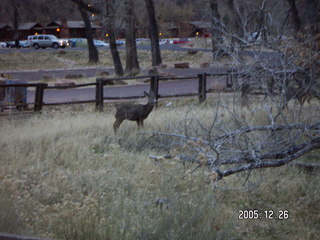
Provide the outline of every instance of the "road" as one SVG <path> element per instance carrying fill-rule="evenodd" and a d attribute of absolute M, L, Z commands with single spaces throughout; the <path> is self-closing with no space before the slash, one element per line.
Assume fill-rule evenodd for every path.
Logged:
<path fill-rule="evenodd" d="M 281 64 L 281 61 L 283 57 L 284 56 L 280 53 L 268 51 L 250 50 L 242 50 L 240 54 L 243 56 L 247 56 L 254 57 L 260 61 L 266 64 L 271 65 L 277 65 Z M 58 50 L 52 48 L 40 49 L 36 50 L 32 48 L 23 48 L 16 50 L 18 49 L 12 48 L 0 48 L 0 54 L 2 53 L 6 53 L 15 51 L 24 52 L 32 52 L 37 51 L 39 52 L 44 51 L 51 52 L 55 52 Z M 161 50 L 176 51 L 188 51 L 190 48 L 185 47 L 185 44 L 163 44 L 159 46 Z M 87 48 L 81 47 L 76 47 L 74 48 L 65 48 L 64 51 L 80 51 L 87 50 Z M 144 45 L 137 45 L 137 48 L 141 50 L 149 50 L 150 52 L 151 48 L 150 45 L 146 44 Z M 208 48 L 193 48 L 191 49 L 206 52 L 212 52 L 212 49 Z M 109 50 L 109 47 L 100 47 L 97 49 L 104 49 Z M 124 49 L 125 49 L 125 46 L 121 45 L 123 46 L 118 47 L 119 50 Z"/>
<path fill-rule="evenodd" d="M 106 71 L 113 75 L 114 70 L 110 68 L 88 68 L 84 69 L 60 70 L 36 71 L 25 71 L 7 72 L 14 80 L 39 81 L 45 76 L 56 78 L 65 78 L 66 75 L 75 74 L 81 74 L 86 77 L 95 77 L 100 73 Z M 45 104 L 61 103 L 68 102 L 80 102 L 93 101 L 95 98 L 95 88 L 91 87 L 86 87 L 88 88 L 49 90 L 50 89 L 45 90 L 44 97 Z M 166 97 L 181 94 L 196 94 L 198 89 L 198 79 L 191 79 L 189 80 L 179 80 L 163 82 L 160 82 L 159 89 L 159 95 L 162 97 Z M 143 91 L 149 91 L 149 84 L 137 84 L 139 85 L 121 86 L 106 86 L 104 89 L 104 94 L 105 98 L 114 98 L 119 97 L 121 98 L 143 96 Z M 274 52 L 248 51 L 242 51 L 242 56 L 253 56 L 261 62 L 265 63 L 267 65 L 276 66 L 280 64 L 282 60 L 282 55 Z M 197 76 L 197 74 L 205 72 L 207 73 L 224 72 L 226 69 L 178 69 L 172 68 L 174 69 L 164 69 L 163 72 L 170 73 L 176 76 Z M 215 78 L 216 79 L 208 78 L 207 83 L 207 90 L 211 88 L 221 88 L 225 86 L 225 77 Z M 180 51 L 187 51 L 188 49 L 179 44 L 167 44 L 165 45 L 161 45 L 161 50 Z M 39 50 L 29 49 L 0 49 L 0 54 L 5 52 L 16 51 L 26 52 L 35 51 L 58 51 L 55 49 L 48 48 Z M 29 103 L 34 103 L 34 90 L 28 90 L 27 101 Z M 87 48 L 66 48 L 65 51 L 75 51 L 84 50 Z M 150 50 L 150 46 L 146 45 L 139 45 L 138 48 L 145 50 Z M 197 50 L 207 52 L 211 52 L 211 49 L 195 49 Z M 147 74 L 146 70 L 141 74 Z M 121 46 L 120 49 L 125 47 Z"/>
<path fill-rule="evenodd" d="M 106 71 L 112 74 L 113 74 L 114 70 L 113 69 L 103 68 L 84 68 L 80 69 L 72 69 L 64 70 L 66 69 L 54 70 L 38 70 L 16 71 L 2 71 L 7 74 L 12 78 L 10 79 L 21 81 L 42 81 L 46 78 L 59 79 L 64 79 L 69 75 L 77 75 L 81 74 L 84 77 L 94 77 L 98 75 L 99 73 L 106 72 Z"/>

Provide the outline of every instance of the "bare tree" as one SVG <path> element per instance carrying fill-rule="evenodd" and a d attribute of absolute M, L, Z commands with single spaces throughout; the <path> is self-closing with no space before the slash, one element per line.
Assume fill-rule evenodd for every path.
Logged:
<path fill-rule="evenodd" d="M 159 37 L 158 26 L 156 18 L 156 16 L 154 8 L 153 0 L 145 0 L 145 3 L 147 11 L 149 22 L 149 34 L 151 42 L 152 61 L 152 65 L 155 66 L 156 66 L 162 63 L 161 56 L 161 54 L 159 44 Z"/>
<path fill-rule="evenodd" d="M 18 48 L 20 47 L 19 40 L 19 29 L 18 31 L 19 25 L 19 13 L 18 11 L 19 3 L 14 0 L 12 1 L 13 3 L 13 29 L 14 31 L 13 38 L 15 42 L 16 47 Z"/>
<path fill-rule="evenodd" d="M 134 7 L 133 0 L 125 0 L 125 12 L 126 38 L 125 36 L 126 42 L 126 73 L 130 75 L 132 75 L 136 74 L 140 71 L 136 45 L 135 30 Z"/>
<path fill-rule="evenodd" d="M 223 30 L 222 31 L 223 26 L 222 25 L 221 18 L 218 7 L 218 4 L 216 0 L 210 0 L 209 4 L 210 4 L 211 26 L 211 30 L 212 48 L 213 54 L 217 56 L 220 55 L 220 49 L 221 45 L 223 42 L 222 36 Z"/>
<path fill-rule="evenodd" d="M 227 5 L 231 14 L 230 16 L 229 14 L 229 28 L 232 32 L 232 39 L 231 37 L 232 45 L 232 49 L 234 46 L 235 42 L 238 42 L 239 37 L 242 38 L 243 38 L 243 31 L 241 25 L 241 20 L 240 16 L 241 14 L 239 6 L 233 1 L 235 0 L 228 0 Z"/>
<path fill-rule="evenodd" d="M 298 33 L 300 30 L 301 25 L 301 21 L 299 15 L 296 4 L 296 1 L 294 0 L 287 0 L 290 6 L 291 14 L 294 25 L 295 32 Z"/>
<path fill-rule="evenodd" d="M 295 39 L 287 40 L 288 44 L 280 46 L 270 45 L 269 41 L 262 43 L 274 50 L 270 52 L 270 56 L 274 54 L 274 65 L 260 57 L 263 51 L 253 52 L 254 64 L 250 65 L 246 60 L 237 57 L 235 52 L 228 52 L 232 59 L 237 61 L 238 67 L 242 71 L 233 75 L 233 100 L 221 93 L 212 104 L 212 111 L 206 119 L 210 119 L 209 123 L 202 120 L 204 116 L 193 115 L 184 120 L 185 128 L 179 132 L 175 129 L 166 133 L 158 132 L 146 133 L 180 139 L 172 144 L 172 150 L 169 155 L 161 156 L 150 156 L 156 160 L 166 158 L 178 160 L 184 166 L 191 166 L 193 172 L 202 167 L 207 167 L 215 181 L 237 173 L 243 173 L 247 180 L 252 170 L 257 169 L 277 167 L 287 165 L 303 166 L 313 169 L 320 169 L 320 163 L 310 163 L 296 162 L 306 155 L 320 149 L 320 104 L 320 86 L 319 49 L 313 47 L 307 34 L 296 42 Z M 272 8 L 267 6 L 265 1 L 261 1 L 248 11 L 243 2 L 231 0 L 227 2 L 227 9 L 237 15 L 234 19 L 222 20 L 218 17 L 216 1 L 210 0 L 212 14 L 215 18 L 212 25 L 215 32 L 217 25 L 225 37 L 231 37 L 238 41 L 245 41 L 244 32 L 252 26 L 259 31 L 269 31 L 276 24 L 281 25 L 272 18 L 276 15 L 270 12 Z M 271 24 L 267 23 L 266 15 Z M 289 46 L 293 43 L 294 49 Z"/>
<path fill-rule="evenodd" d="M 245 72 L 256 86 L 252 85 L 246 90 L 249 95 L 246 106 L 242 107 L 238 104 L 243 96 L 235 93 L 234 100 L 227 103 L 216 97 L 212 107 L 212 112 L 208 117 L 213 120 L 208 124 L 202 120 L 203 116 L 187 116 L 192 122 L 185 120 L 185 133 L 179 133 L 163 133 L 155 132 L 147 134 L 167 136 L 180 139 L 174 143 L 173 154 L 162 156 L 151 156 L 152 159 L 167 158 L 179 160 L 184 166 L 190 166 L 193 173 L 201 167 L 207 167 L 214 180 L 218 180 L 236 173 L 246 172 L 245 178 L 249 178 L 251 170 L 283 166 L 290 163 L 311 169 L 320 167 L 320 163 L 305 163 L 296 161 L 307 154 L 320 149 L 320 113 L 319 103 L 314 100 L 312 104 L 305 106 L 293 104 L 284 111 L 283 104 L 286 100 L 287 88 L 285 83 L 294 79 L 299 82 L 300 80 L 294 78 L 305 78 L 307 73 L 302 74 L 298 71 L 285 71 L 285 69 L 278 71 L 271 69 L 250 68 Z M 302 87 L 299 92 L 295 92 L 291 100 L 298 100 L 302 97 L 313 98 L 308 88 Z M 276 78 L 272 87 L 273 93 L 270 89 L 266 81 L 270 81 L 272 78 Z M 241 81 L 248 76 L 239 75 L 236 80 Z M 265 96 L 257 97 L 257 91 L 263 91 Z M 222 119 L 224 115 L 229 115 L 228 120 Z M 259 122 L 264 124 L 257 124 L 253 122 Z M 317 96 L 320 97 L 320 91 Z"/>
<path fill-rule="evenodd" d="M 38 22 L 51 22 L 52 20 L 65 19 L 77 19 L 81 18 L 80 12 L 79 11 L 75 11 L 75 7 L 73 1 L 55 0 L 37 0 L 34 2 L 36 2 L 38 6 L 36 12 L 36 18 Z M 35 7 L 35 5 L 32 6 Z M 29 1 L 24 1 L 27 2 Z"/>
<path fill-rule="evenodd" d="M 320 13 L 319 15 L 320 8 L 320 2 L 317 0 L 310 0 L 305 2 L 306 22 L 306 26 L 310 34 L 315 35 L 317 35 L 319 32 L 320 34 Z"/>
<path fill-rule="evenodd" d="M 33 16 L 39 7 L 37 3 L 32 0 L 28 1 L 16 0 L 5 0 L 3 1 L 2 2 L 3 6 L 0 6 L 0 15 L 7 15 L 13 27 L 13 39 L 15 42 L 16 47 L 18 48 L 20 47 L 19 40 L 20 35 L 19 30 L 19 26 L 22 20 L 26 20 L 33 19 Z"/>
<path fill-rule="evenodd" d="M 116 74 L 120 76 L 124 75 L 123 68 L 121 62 L 120 56 L 118 51 L 116 42 L 115 25 L 116 18 L 115 17 L 116 12 L 115 7 L 115 0 L 106 0 L 106 26 L 108 34 L 110 50 L 112 55 L 113 60 Z"/>
<path fill-rule="evenodd" d="M 261 34 L 263 42 L 266 43 L 267 43 L 267 25 L 265 9 L 266 7 L 266 2 L 264 1 L 262 1 L 261 6 L 258 10 L 257 13 L 257 17 L 258 30 L 259 28 L 258 34 L 254 37 L 255 39 L 253 40 L 257 40 L 260 36 Z"/>
<path fill-rule="evenodd" d="M 95 63 L 99 61 L 99 53 L 97 49 L 94 44 L 93 40 L 92 31 L 90 20 L 87 12 L 95 13 L 96 14 L 100 13 L 100 11 L 90 5 L 84 3 L 83 0 L 70 0 L 77 5 L 83 20 L 85 24 L 85 30 L 88 46 L 89 58 L 89 62 Z"/>
<path fill-rule="evenodd" d="M 180 37 L 188 37 L 192 31 L 192 28 L 189 23 L 192 21 L 195 9 L 199 8 L 191 1 L 182 1 L 184 2 L 176 1 L 159 0 L 153 2 L 157 7 L 158 11 L 157 12 L 159 26 L 169 26 L 173 32 L 171 33 Z M 173 29 L 177 29 L 176 33 Z M 166 30 L 168 29 L 163 29 Z"/>

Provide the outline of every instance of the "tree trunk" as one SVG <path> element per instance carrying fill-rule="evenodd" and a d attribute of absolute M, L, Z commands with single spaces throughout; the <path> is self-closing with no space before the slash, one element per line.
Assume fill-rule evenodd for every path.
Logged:
<path fill-rule="evenodd" d="M 106 23 L 109 40 L 109 44 L 114 64 L 116 75 L 121 76 L 124 74 L 122 65 L 119 53 L 117 47 L 116 43 L 115 28 L 115 14 L 114 5 L 115 1 L 113 0 L 106 0 L 106 11 L 107 9 L 106 18 Z"/>
<path fill-rule="evenodd" d="M 86 10 L 80 5 L 78 5 L 79 7 L 80 12 L 85 25 L 85 31 L 87 40 L 89 55 L 89 62 L 91 63 L 95 63 L 99 61 L 99 54 L 96 47 L 95 46 L 93 40 L 91 24 Z"/>
<path fill-rule="evenodd" d="M 156 20 L 154 7 L 153 0 L 145 0 L 146 7 L 148 15 L 149 21 L 149 32 L 151 43 L 152 61 L 152 65 L 155 66 L 160 65 L 162 62 L 161 57 L 161 53 L 159 43 L 159 35 L 157 22 Z"/>
<path fill-rule="evenodd" d="M 264 43 L 267 44 L 268 37 L 267 34 L 267 25 L 265 9 L 265 3 L 264 1 L 260 9 L 257 14 L 257 23 L 259 27 L 259 31 L 257 35 L 255 36 L 255 40 L 257 40 L 261 34 L 261 37 Z"/>
<path fill-rule="evenodd" d="M 243 31 L 241 28 L 241 19 L 239 15 L 239 13 L 235 8 L 234 4 L 234 0 L 228 0 L 228 4 L 227 4 L 232 17 L 231 17 L 230 21 L 231 35 L 232 33 L 231 41 L 232 51 L 236 42 L 239 42 L 239 37 L 242 38 L 243 38 Z"/>
<path fill-rule="evenodd" d="M 298 11 L 296 5 L 295 0 L 287 0 L 290 6 L 290 8 L 291 12 L 294 25 L 295 31 L 297 34 L 300 30 L 301 26 L 301 22 Z"/>
<path fill-rule="evenodd" d="M 219 15 L 217 0 L 210 0 L 211 19 L 211 30 L 212 44 L 212 48 L 213 52 L 217 51 L 219 49 L 219 45 L 223 42 L 222 37 L 222 32 L 220 20 L 220 13 Z"/>
<path fill-rule="evenodd" d="M 14 12 L 13 17 L 13 27 L 14 31 L 13 32 L 13 39 L 15 42 L 15 44 L 16 48 L 20 48 L 19 37 L 19 15 L 17 3 L 16 1 L 13 1 Z"/>
<path fill-rule="evenodd" d="M 125 36 L 126 42 L 126 73 L 130 75 L 134 75 L 139 73 L 139 65 L 137 51 L 136 47 L 135 32 L 135 23 L 134 19 L 133 10 L 134 5 L 133 4 L 133 0 L 125 0 L 125 10 L 126 14 L 125 18 L 126 32 L 126 38 Z"/>
<path fill-rule="evenodd" d="M 319 0 L 309 0 L 305 2 L 306 6 L 305 5 L 306 11 L 306 27 L 310 34 L 315 35 L 319 34 L 320 32 L 320 19 Z"/>

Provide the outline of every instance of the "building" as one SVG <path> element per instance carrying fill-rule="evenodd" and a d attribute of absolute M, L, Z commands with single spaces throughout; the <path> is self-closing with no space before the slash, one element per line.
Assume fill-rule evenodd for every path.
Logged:
<path fill-rule="evenodd" d="M 191 21 L 190 24 L 192 28 L 191 37 L 197 37 L 195 36 L 204 37 L 208 37 L 210 36 L 211 26 L 211 22 L 201 21 Z"/>
<path fill-rule="evenodd" d="M 26 40 L 28 35 L 43 34 L 51 34 L 56 36 L 59 38 L 86 38 L 85 29 L 85 25 L 83 21 L 78 21 L 64 20 L 60 21 L 56 20 L 46 24 L 43 24 L 35 22 L 30 22 L 20 23 L 18 28 L 20 40 Z M 192 22 L 180 23 L 175 23 L 171 22 L 159 24 L 159 32 L 162 37 L 210 37 L 211 22 L 201 21 L 190 21 Z M 0 41 L 13 41 L 13 28 L 12 24 L 4 23 L 0 23 Z M 103 31 L 103 27 L 95 22 L 91 22 L 91 25 L 94 38 L 105 38 Z M 116 21 L 116 36 L 119 38 L 125 38 L 125 25 L 123 21 Z M 136 37 L 148 37 L 147 26 L 136 26 Z"/>
<path fill-rule="evenodd" d="M 83 21 L 73 21 L 65 20 L 63 21 L 54 21 L 48 24 L 44 27 L 43 28 L 43 32 L 50 34 L 56 35 L 59 38 L 84 38 L 86 37 L 85 30 L 85 25 Z M 102 36 L 102 27 L 96 24 L 91 22 L 91 26 L 93 33 L 94 37 Z"/>
<path fill-rule="evenodd" d="M 187 23 L 181 22 L 176 23 L 172 22 L 169 22 L 163 23 L 159 25 L 160 32 L 163 33 L 163 36 L 168 37 L 175 37 L 173 38 L 182 37 L 209 37 L 210 35 L 211 26 L 211 22 L 201 21 L 192 21 Z"/>
<path fill-rule="evenodd" d="M 0 23 L 0 41 L 8 41 L 12 39 L 12 33 L 10 31 L 11 28 L 9 24 L 5 23 Z"/>
<path fill-rule="evenodd" d="M 28 22 L 20 23 L 18 28 L 19 34 L 19 40 L 24 40 L 28 38 L 26 37 L 30 35 L 43 34 L 51 34 L 56 36 L 59 38 L 86 38 L 84 22 L 82 21 L 53 21 L 47 24 L 42 24 L 35 22 Z M 6 23 L 0 23 L 0 41 L 12 41 L 13 39 L 14 30 L 12 24 Z M 102 36 L 102 27 L 92 22 L 91 25 L 94 37 Z"/>
<path fill-rule="evenodd" d="M 23 23 L 20 23 L 18 28 L 19 34 L 19 38 L 20 40 L 27 39 L 27 38 L 29 35 L 33 35 L 41 30 L 43 27 L 42 25 L 36 22 L 27 22 Z M 13 26 L 11 30 L 13 31 Z"/>
<path fill-rule="evenodd" d="M 24 23 L 20 23 L 18 27 L 19 37 L 19 39 L 26 39 L 28 35 L 33 35 L 37 32 L 42 29 L 43 26 L 40 24 L 36 22 L 26 22 Z M 0 41 L 11 41 L 13 40 L 14 30 L 13 25 L 8 23 L 0 23 Z"/>

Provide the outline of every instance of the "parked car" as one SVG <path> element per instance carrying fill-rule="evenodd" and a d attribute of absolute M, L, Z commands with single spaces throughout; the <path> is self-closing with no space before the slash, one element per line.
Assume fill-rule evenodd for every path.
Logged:
<path fill-rule="evenodd" d="M 166 44 L 170 44 L 170 40 L 168 39 L 160 39 L 159 42 L 160 45 Z"/>
<path fill-rule="evenodd" d="M 28 36 L 28 39 L 29 45 L 35 49 L 50 47 L 52 47 L 56 49 L 60 47 L 60 48 L 64 48 L 70 45 L 67 39 L 58 39 L 56 36 L 52 35 L 48 35 L 40 34 L 38 35 L 34 35 Z"/>
<path fill-rule="evenodd" d="M 143 40 L 142 38 L 137 38 L 135 39 L 136 41 L 137 46 L 138 45 L 142 44 Z"/>
<path fill-rule="evenodd" d="M 85 38 L 71 38 L 67 41 L 69 42 L 69 46 L 74 47 L 83 47 L 87 46 L 87 39 Z"/>
<path fill-rule="evenodd" d="M 248 33 L 246 36 L 247 40 L 249 43 L 260 42 L 262 40 L 261 35 L 261 33 L 259 32 L 255 32 L 251 33 Z"/>
<path fill-rule="evenodd" d="M 174 40 L 178 40 L 179 39 L 169 38 L 167 40 L 169 44 L 173 44 Z"/>
<path fill-rule="evenodd" d="M 121 39 L 117 40 L 116 41 L 117 46 L 120 46 L 125 44 L 125 40 L 119 40 Z"/>
<path fill-rule="evenodd" d="M 19 40 L 19 46 L 23 48 L 29 47 L 29 44 L 27 40 Z M 6 43 L 4 44 L 6 44 L 5 47 L 12 48 L 16 47 L 16 45 L 15 41 L 10 41 Z M 3 47 L 2 45 L 1 47 Z"/>
<path fill-rule="evenodd" d="M 94 39 L 93 42 L 94 40 L 94 45 L 97 47 L 105 47 L 109 46 L 109 43 L 107 43 L 103 41 Z"/>
<path fill-rule="evenodd" d="M 19 42 L 20 46 L 24 48 L 30 47 L 29 42 L 26 40 L 22 40 L 20 41 Z"/>
<path fill-rule="evenodd" d="M 184 44 L 188 42 L 188 39 L 186 38 L 180 38 L 182 39 L 175 40 L 174 39 L 173 44 Z"/>
<path fill-rule="evenodd" d="M 15 41 L 8 41 L 10 42 L 6 42 L 6 47 L 8 48 L 12 48 L 16 46 Z"/>
<path fill-rule="evenodd" d="M 137 45 L 150 44 L 150 42 L 151 42 L 149 38 L 136 38 L 136 43 Z"/>
<path fill-rule="evenodd" d="M 0 48 L 5 48 L 7 45 L 5 42 L 0 42 Z"/>

